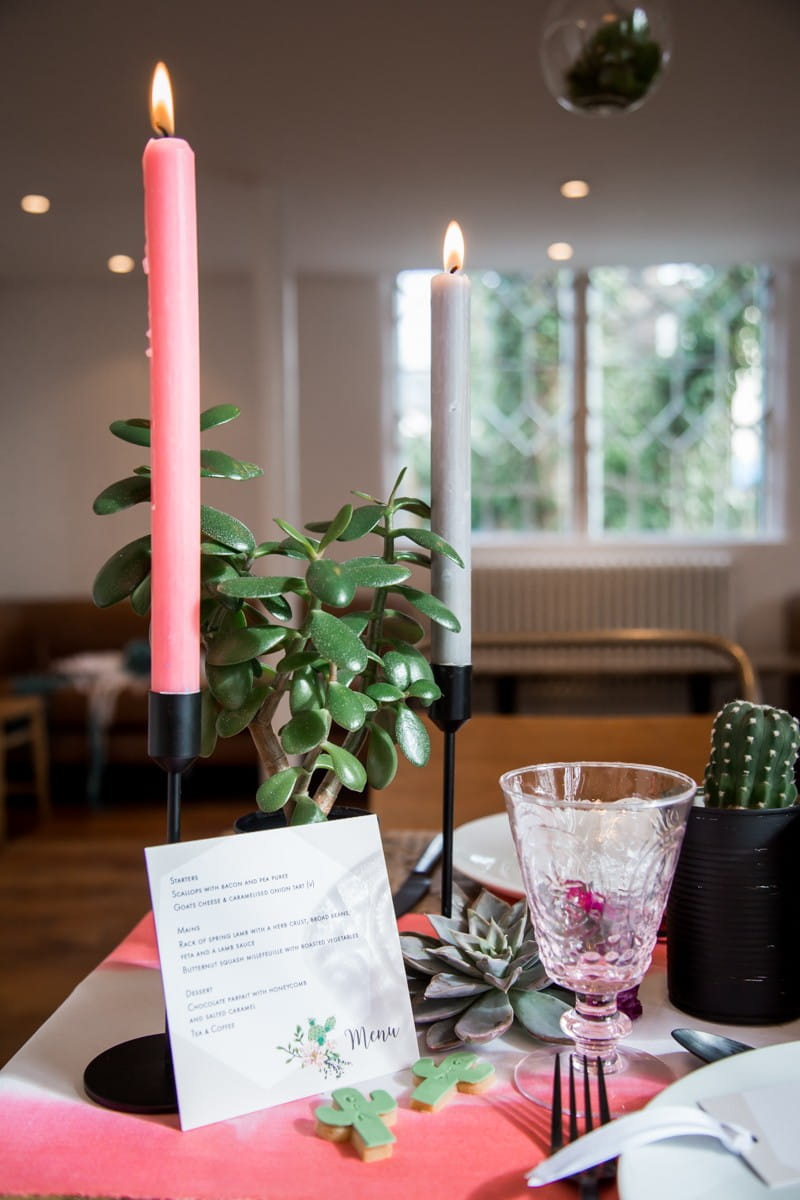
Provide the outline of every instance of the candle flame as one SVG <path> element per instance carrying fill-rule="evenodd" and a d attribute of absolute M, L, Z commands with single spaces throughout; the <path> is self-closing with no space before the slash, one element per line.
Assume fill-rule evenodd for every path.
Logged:
<path fill-rule="evenodd" d="M 444 240 L 443 255 L 444 268 L 447 273 L 454 273 L 463 268 L 464 262 L 464 238 L 458 222 L 452 220 L 447 228 Z"/>
<path fill-rule="evenodd" d="M 157 134 L 170 136 L 174 135 L 174 118 L 172 92 L 169 75 L 164 62 L 159 62 L 155 68 L 152 80 L 150 107 L 150 118 L 152 127 Z"/>

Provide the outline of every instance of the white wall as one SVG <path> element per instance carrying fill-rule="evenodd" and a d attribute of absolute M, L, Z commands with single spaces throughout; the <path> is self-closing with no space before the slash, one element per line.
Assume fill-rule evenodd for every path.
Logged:
<path fill-rule="evenodd" d="M 88 596 L 98 566 L 126 541 L 147 531 L 149 513 L 144 505 L 114 516 L 96 517 L 90 508 L 98 491 L 148 459 L 146 454 L 112 436 L 107 428 L 114 419 L 148 414 L 148 369 L 145 354 L 146 298 L 144 282 L 132 276 L 78 284 L 0 285 L 0 403 L 2 414 L 0 469 L 3 502 L 0 511 L 0 597 Z M 252 284 L 247 278 L 204 283 L 201 309 L 202 406 L 234 402 L 243 408 L 243 416 L 215 436 L 212 444 L 258 463 L 263 437 L 258 423 L 259 382 L 256 376 Z M 239 484 L 212 481 L 205 494 L 208 502 L 234 512 L 247 522 L 265 521 L 262 481 Z"/>
<path fill-rule="evenodd" d="M 331 518 L 342 505 L 352 501 L 352 488 L 383 497 L 384 370 L 381 348 L 385 325 L 384 290 L 377 279 L 366 277 L 301 276 L 297 285 L 297 323 L 299 354 L 299 412 L 301 511 L 303 521 Z"/>
<path fill-rule="evenodd" d="M 146 298 L 142 279 L 109 277 L 107 281 L 80 284 L 0 285 L 0 403 L 3 417 L 0 457 L 3 503 L 0 512 L 0 597 L 88 595 L 96 570 L 119 545 L 146 529 L 146 509 L 101 519 L 90 512 L 93 498 L 107 483 L 128 473 L 144 457 L 106 432 L 113 418 L 146 414 L 148 389 L 144 341 Z M 265 480 L 241 484 L 213 482 L 206 487 L 205 500 L 244 519 L 260 540 L 274 535 L 273 515 L 302 522 L 331 516 L 349 497 L 352 488 L 384 494 L 385 372 L 386 291 L 373 277 L 306 275 L 296 280 L 296 325 L 299 389 L 297 457 L 293 451 L 291 378 L 280 397 L 265 395 L 278 381 L 265 386 L 264 345 L 276 345 L 283 332 L 275 296 L 265 308 L 253 278 L 203 279 L 201 314 L 203 407 L 230 401 L 241 406 L 244 416 L 205 441 L 267 467 L 281 453 L 285 480 L 270 472 Z M 800 267 L 785 274 L 787 360 L 778 367 L 787 405 L 778 439 L 789 449 L 785 491 L 786 539 L 735 548 L 737 636 L 755 654 L 782 646 L 785 596 L 800 592 L 800 421 L 796 398 L 800 393 Z"/>

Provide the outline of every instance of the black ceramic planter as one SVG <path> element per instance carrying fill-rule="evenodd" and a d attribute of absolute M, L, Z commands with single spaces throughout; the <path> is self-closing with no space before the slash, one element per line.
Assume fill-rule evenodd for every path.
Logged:
<path fill-rule="evenodd" d="M 276 813 L 268 813 L 257 810 L 240 815 L 234 822 L 233 826 L 234 832 L 238 834 L 256 832 L 286 827 L 286 820 L 283 811 Z"/>
<path fill-rule="evenodd" d="M 759 811 L 694 807 L 691 812 L 667 908 L 668 991 L 671 1002 L 686 1013 L 711 1021 L 738 1024 L 772 1024 L 800 1017 L 800 807 Z"/>
<path fill-rule="evenodd" d="M 241 815 L 234 822 L 234 832 L 239 833 L 257 832 L 286 827 L 286 819 L 283 810 L 276 813 L 267 813 L 258 810 Z M 368 810 L 352 806 L 345 806 L 335 806 L 329 815 L 327 820 L 348 818 L 367 814 Z"/>

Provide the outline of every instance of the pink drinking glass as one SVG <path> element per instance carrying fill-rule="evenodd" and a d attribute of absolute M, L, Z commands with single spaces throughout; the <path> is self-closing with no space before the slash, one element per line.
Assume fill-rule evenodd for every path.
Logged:
<path fill-rule="evenodd" d="M 617 1008 L 617 994 L 641 982 L 650 962 L 697 784 L 686 775 L 660 767 L 624 763 L 576 762 L 534 765 L 507 772 L 500 779 L 542 962 L 553 982 L 575 993 L 575 1005 L 561 1017 L 561 1028 L 572 1042 L 576 1068 L 582 1071 L 584 1055 L 595 1075 L 597 1058 L 601 1058 L 613 1113 L 637 1109 L 672 1079 L 669 1070 L 657 1058 L 618 1044 L 631 1030 L 631 1020 Z M 521 1092 L 538 1103 L 549 1107 L 555 1046 L 548 1046 L 523 1058 L 516 1068 L 515 1079 Z"/>

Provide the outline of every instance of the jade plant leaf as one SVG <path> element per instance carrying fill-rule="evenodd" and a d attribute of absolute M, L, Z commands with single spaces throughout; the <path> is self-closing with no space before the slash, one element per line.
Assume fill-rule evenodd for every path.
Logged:
<path fill-rule="evenodd" d="M 406 656 L 393 650 L 387 652 L 383 657 L 383 665 L 388 681 L 403 693 L 412 680 L 408 661 Z"/>
<path fill-rule="evenodd" d="M 149 613 L 151 601 L 151 576 L 149 572 L 130 594 L 130 602 L 134 612 L 143 617 Z"/>
<path fill-rule="evenodd" d="M 398 562 L 407 562 L 427 568 L 431 568 L 431 556 L 415 551 L 398 549 L 395 554 L 395 557 Z"/>
<path fill-rule="evenodd" d="M 240 415 L 240 410 L 236 405 L 224 404 L 211 407 L 203 411 L 200 416 L 200 430 L 203 432 L 213 427 L 216 427 L 229 422 Z"/>
<path fill-rule="evenodd" d="M 266 812 L 275 812 L 282 808 L 289 799 L 297 780 L 301 774 L 301 769 L 297 767 L 290 767 L 278 772 L 264 781 L 259 787 L 256 794 L 256 798 L 259 808 Z"/>
<path fill-rule="evenodd" d="M 236 480 L 244 480 L 258 477 L 263 475 L 263 470 L 254 464 L 240 461 L 221 451 L 205 449 L 200 454 L 200 473 L 202 477 L 226 478 Z"/>
<path fill-rule="evenodd" d="M 210 638 L 207 651 L 207 662 L 212 665 L 221 666 L 244 662 L 276 649 L 286 639 L 286 629 L 274 626 L 251 627 L 227 631 Z"/>
<path fill-rule="evenodd" d="M 351 518 L 343 532 L 337 535 L 337 540 L 346 541 L 358 540 L 374 529 L 384 515 L 384 508 L 379 505 L 368 505 L 354 509 Z M 313 522 L 306 526 L 310 531 L 327 533 L 332 523 L 327 522 Z"/>
<path fill-rule="evenodd" d="M 307 561 L 314 556 L 307 551 L 310 544 L 307 540 L 303 546 L 294 539 L 289 537 L 276 544 L 276 548 L 267 552 L 278 554 L 287 557 Z"/>
<path fill-rule="evenodd" d="M 359 695 L 340 683 L 332 680 L 328 688 L 328 706 L 334 722 L 341 727 L 351 732 L 362 728 L 366 719 L 366 712 Z"/>
<path fill-rule="evenodd" d="M 251 555 L 255 548 L 255 540 L 251 532 L 244 524 L 233 517 L 207 505 L 201 505 L 201 530 L 204 535 L 233 549 Z"/>
<path fill-rule="evenodd" d="M 288 591 L 304 591 L 304 583 L 300 577 L 274 576 L 233 576 L 219 589 L 227 595 L 243 598 L 263 598 L 279 596 Z"/>
<path fill-rule="evenodd" d="M 302 650 L 288 654 L 277 662 L 276 669 L 281 673 L 290 673 L 304 667 L 316 664 L 322 666 L 325 662 L 317 652 L 313 650 Z"/>
<path fill-rule="evenodd" d="M 335 607 L 345 607 L 353 600 L 356 590 L 356 584 L 350 577 L 345 565 L 326 559 L 317 559 L 310 564 L 307 572 L 306 579 L 310 592 L 325 604 Z"/>
<path fill-rule="evenodd" d="M 223 708 L 234 710 L 245 704 L 253 684 L 253 672 L 249 661 L 223 666 L 216 666 L 206 663 L 206 676 L 209 688 L 217 701 Z"/>
<path fill-rule="evenodd" d="M 404 511 L 409 512 L 424 519 L 429 520 L 431 516 L 431 508 L 429 504 L 419 498 L 411 497 L 398 497 L 394 502 L 395 508 L 399 511 Z"/>
<path fill-rule="evenodd" d="M 430 753 L 430 739 L 426 727 L 413 711 L 407 707 L 403 706 L 398 709 L 395 727 L 395 735 L 397 742 L 406 758 L 414 765 L 423 766 L 427 763 Z"/>
<path fill-rule="evenodd" d="M 352 518 L 345 532 L 339 540 L 346 541 L 357 540 L 368 533 L 374 530 L 384 516 L 383 506 L 377 505 L 366 505 L 355 510 Z"/>
<path fill-rule="evenodd" d="M 433 672 L 431 666 L 423 654 L 417 647 L 401 641 L 392 641 L 393 649 L 392 653 L 397 655 L 405 661 L 407 668 L 410 683 L 420 680 L 427 680 L 434 682 Z"/>
<path fill-rule="evenodd" d="M 367 781 L 367 776 L 365 768 L 358 758 L 345 749 L 330 742 L 325 742 L 324 746 L 332 762 L 334 771 L 344 786 L 354 791 L 362 791 Z"/>
<path fill-rule="evenodd" d="M 406 694 L 408 698 L 420 700 L 426 707 L 442 697 L 441 690 L 435 682 L 427 680 L 416 680 L 411 683 L 408 688 Z"/>
<path fill-rule="evenodd" d="M 276 518 L 275 522 L 295 545 L 299 549 L 303 552 L 303 556 L 311 560 L 315 558 L 318 547 L 318 543 L 306 538 L 303 533 L 298 530 L 291 524 L 283 520 Z"/>
<path fill-rule="evenodd" d="M 276 620 L 287 621 L 291 620 L 293 614 L 291 606 L 287 600 L 282 596 L 262 597 L 264 607 Z"/>
<path fill-rule="evenodd" d="M 377 682 L 368 686 L 366 690 L 367 695 L 380 704 L 394 703 L 404 698 L 404 692 L 398 687 L 393 684 L 386 682 Z"/>
<path fill-rule="evenodd" d="M 310 637 L 320 654 L 338 666 L 358 672 L 364 670 L 368 661 L 367 651 L 360 639 L 348 626 L 333 615 L 317 609 L 310 616 Z"/>
<path fill-rule="evenodd" d="M 353 513 L 353 505 L 347 504 L 340 509 L 336 516 L 330 523 L 325 531 L 320 543 L 320 551 L 343 535 L 351 521 Z"/>
<path fill-rule="evenodd" d="M 303 754 L 316 748 L 327 737 L 330 721 L 329 713 L 325 709 L 315 708 L 302 711 L 293 716 L 280 731 L 281 743 L 287 754 Z"/>
<path fill-rule="evenodd" d="M 323 708 L 324 696 L 319 677 L 315 671 L 301 667 L 296 672 L 292 680 L 290 691 L 290 708 L 293 715 L 306 710 Z"/>
<path fill-rule="evenodd" d="M 384 637 L 412 643 L 421 641 L 425 635 L 425 631 L 421 624 L 408 614 L 391 609 L 386 609 L 382 626 Z"/>
<path fill-rule="evenodd" d="M 368 696 L 363 692 L 357 691 L 353 693 L 363 708 L 366 714 L 375 713 L 378 709 L 378 705 L 375 700 Z M 339 680 L 344 683 L 348 673 L 346 672 L 340 672 Z"/>
<path fill-rule="evenodd" d="M 275 540 L 260 542 L 255 549 L 252 557 L 257 558 L 272 554 L 279 553 L 280 549 L 281 543 Z"/>
<path fill-rule="evenodd" d="M 97 496 L 93 504 L 93 511 L 98 515 L 108 515 L 131 507 L 141 502 L 149 500 L 151 490 L 149 477 L 134 475 L 116 482 L 105 489 Z"/>
<path fill-rule="evenodd" d="M 398 586 L 392 589 L 402 595 L 419 611 L 439 625 L 453 632 L 460 632 L 460 623 L 451 610 L 436 597 L 417 589 L 405 586 Z"/>
<path fill-rule="evenodd" d="M 129 596 L 150 573 L 150 536 L 146 535 L 127 544 L 112 555 L 100 569 L 94 581 L 92 595 L 94 603 L 99 607 L 108 607 Z"/>
<path fill-rule="evenodd" d="M 427 529 L 411 527 L 393 530 L 394 538 L 403 537 L 424 548 L 449 558 L 460 566 L 464 565 L 460 555 L 445 540 L 435 533 Z"/>
<path fill-rule="evenodd" d="M 216 725 L 218 735 L 223 738 L 233 736 L 246 728 L 251 722 L 269 694 L 269 688 L 265 686 L 257 686 L 251 693 L 247 701 L 241 708 L 234 710 L 224 710 L 218 714 Z"/>
<path fill-rule="evenodd" d="M 218 556 L 201 554 L 201 582 L 205 588 L 214 591 L 226 580 L 234 580 L 239 577 L 234 567 L 232 567 L 227 559 Z"/>
<path fill-rule="evenodd" d="M 357 587 L 370 588 L 382 588 L 400 584 L 410 577 L 410 568 L 397 564 L 388 564 L 377 558 L 361 558 L 350 560 L 343 565 L 349 577 Z"/>
<path fill-rule="evenodd" d="M 212 755 L 216 746 L 217 738 L 216 722 L 218 713 L 217 707 L 212 695 L 208 689 L 203 689 L 201 696 L 201 735 L 200 756 L 206 758 Z"/>
<path fill-rule="evenodd" d="M 378 790 L 385 788 L 392 782 L 397 771 L 398 761 L 396 749 L 392 739 L 388 732 L 379 725 L 371 722 L 369 726 L 371 734 L 367 751 L 366 766 L 367 776 L 370 786 Z"/>
<path fill-rule="evenodd" d="M 295 808 L 289 825 L 300 825 L 320 822 L 327 820 L 326 816 L 322 811 L 307 794 L 301 794 L 295 798 Z"/>
<path fill-rule="evenodd" d="M 223 557 L 233 560 L 238 560 L 243 557 L 240 553 L 231 549 L 230 547 L 214 542 L 201 541 L 200 549 L 201 555 L 209 557 Z"/>
<path fill-rule="evenodd" d="M 136 418 L 113 421 L 109 427 L 112 434 L 118 438 L 129 443 L 145 447 L 150 447 L 150 419 Z"/>
<path fill-rule="evenodd" d="M 349 612 L 341 615 L 338 619 L 356 634 L 360 637 L 369 623 L 369 614 L 364 612 Z"/>

